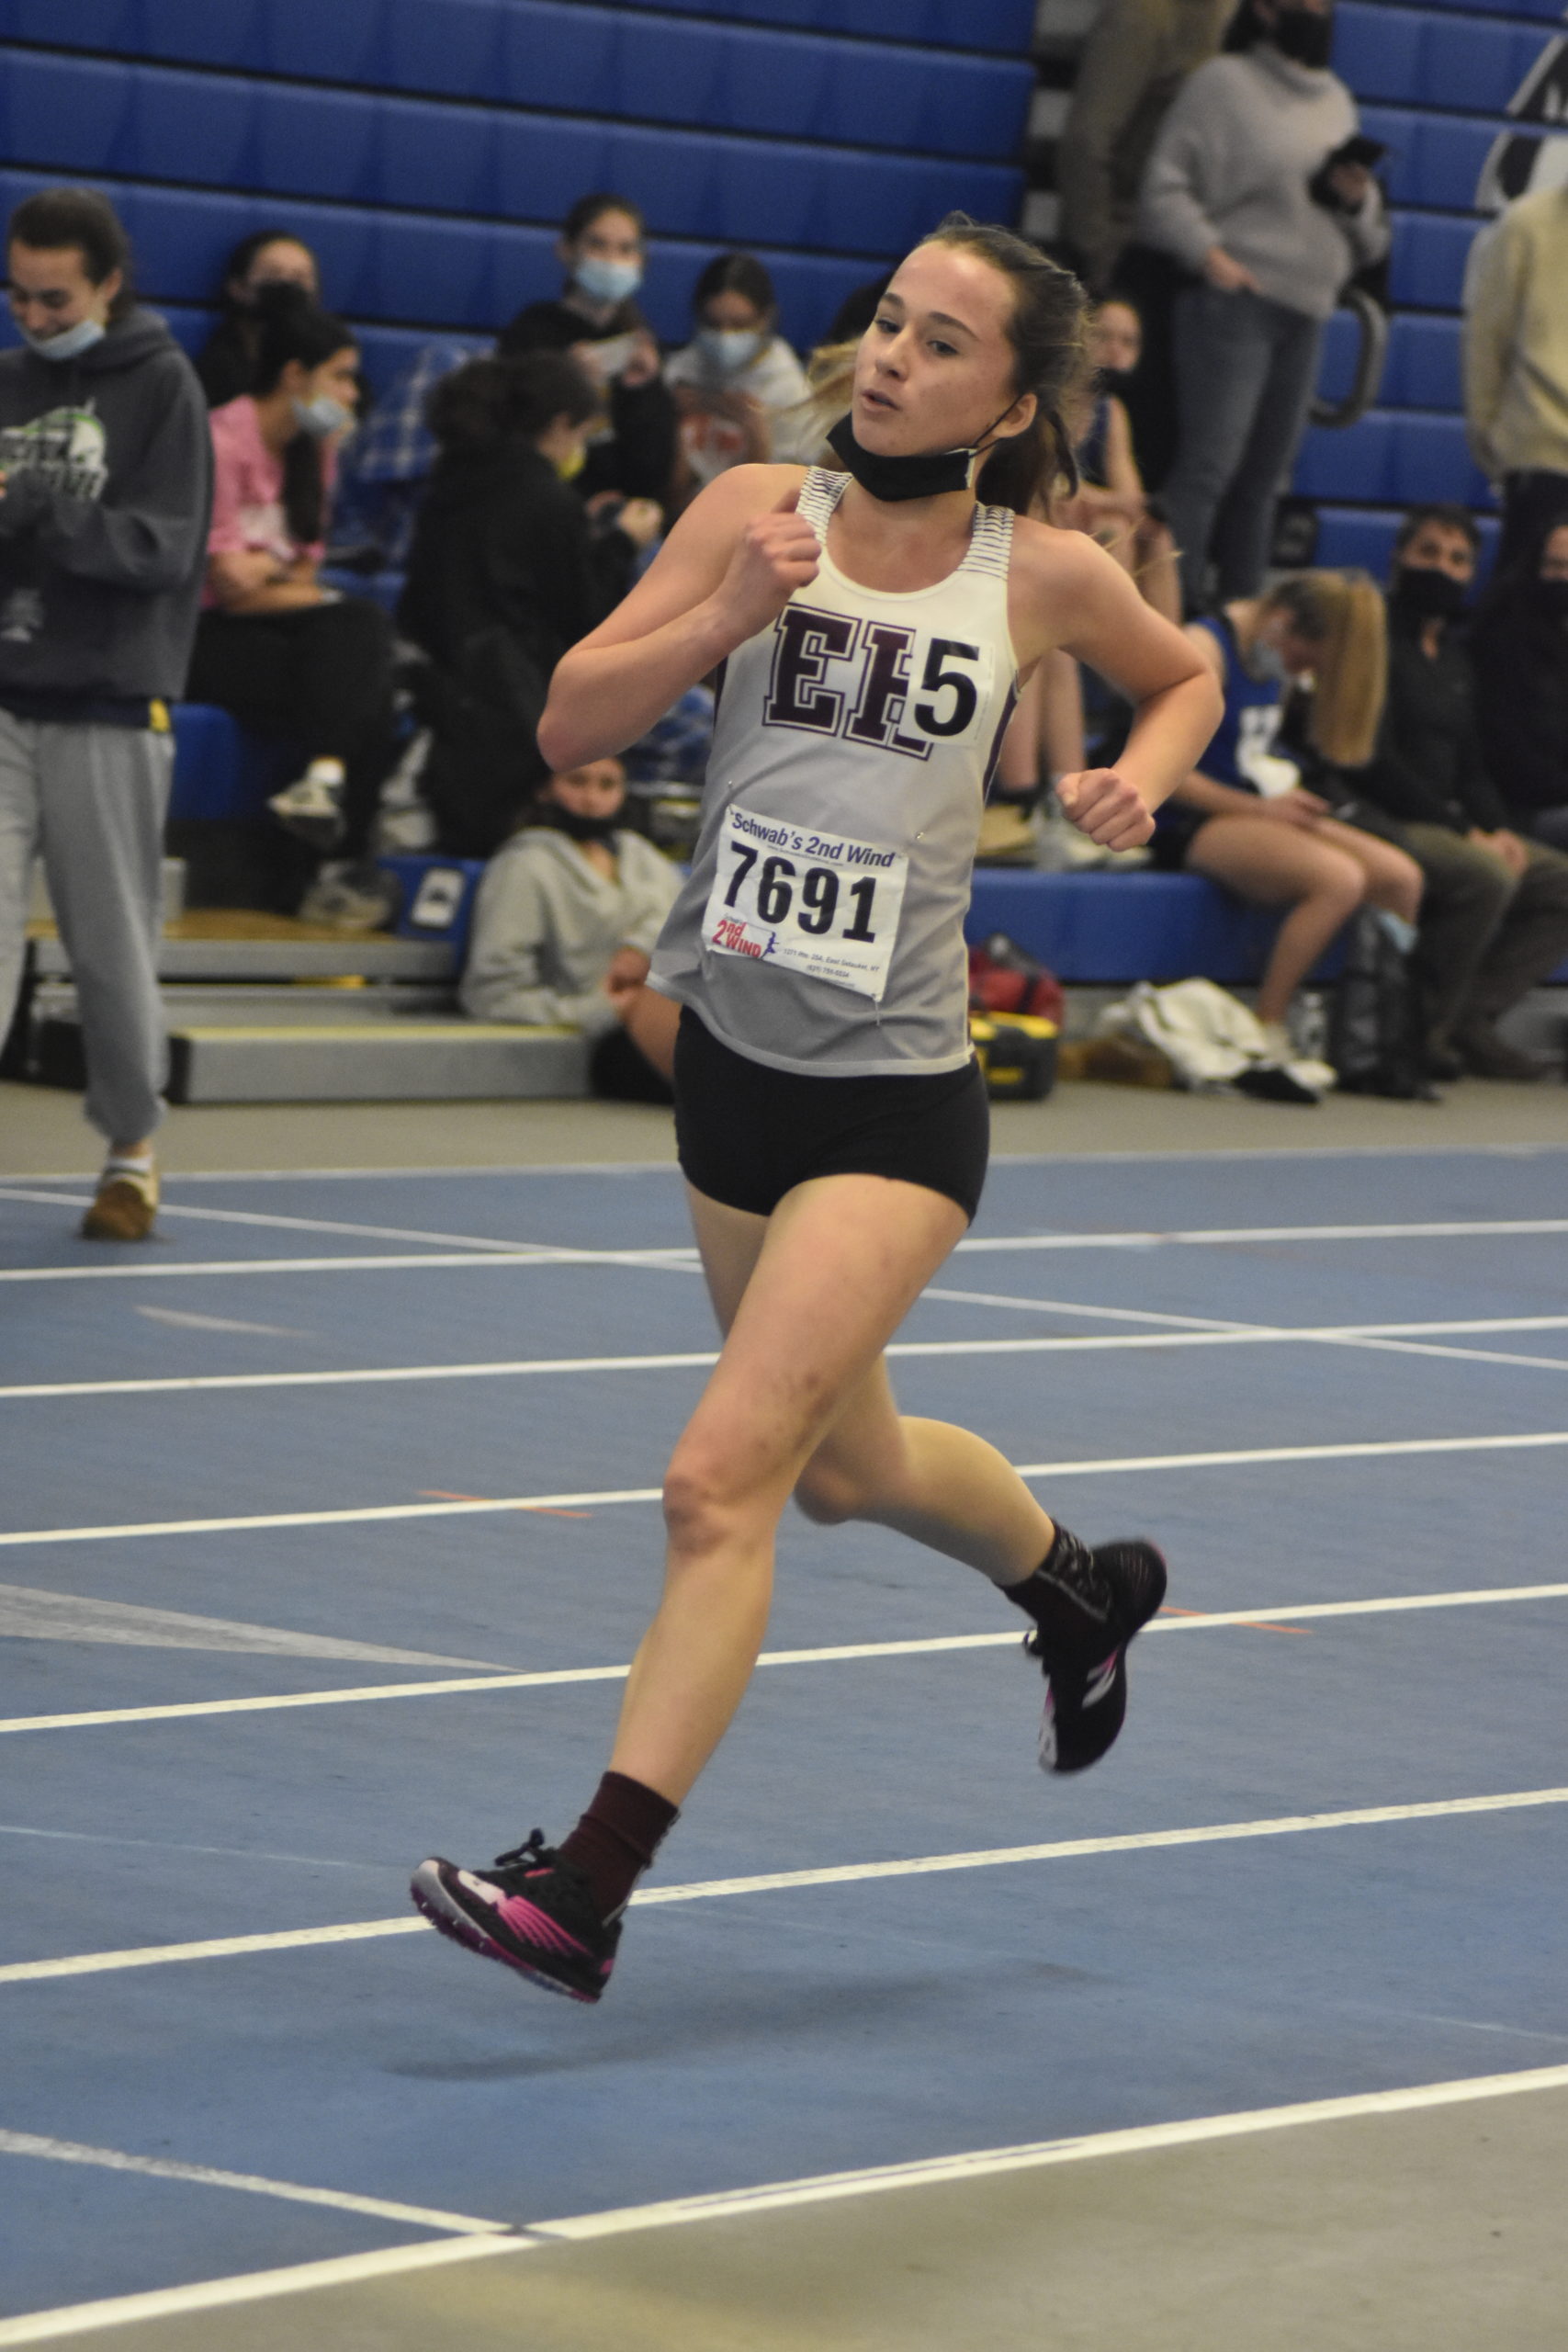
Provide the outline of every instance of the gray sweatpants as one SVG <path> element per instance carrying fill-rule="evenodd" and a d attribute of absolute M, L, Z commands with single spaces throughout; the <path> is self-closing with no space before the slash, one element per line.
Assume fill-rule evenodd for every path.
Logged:
<path fill-rule="evenodd" d="M 9 1026 L 20 980 L 32 860 L 40 854 L 78 995 L 88 1076 L 85 1115 L 107 1140 L 126 1146 L 151 1134 L 163 1116 L 168 1050 L 154 964 L 162 918 L 162 842 L 172 775 L 172 737 L 130 728 L 25 721 L 0 708 L 0 1033 Z"/>

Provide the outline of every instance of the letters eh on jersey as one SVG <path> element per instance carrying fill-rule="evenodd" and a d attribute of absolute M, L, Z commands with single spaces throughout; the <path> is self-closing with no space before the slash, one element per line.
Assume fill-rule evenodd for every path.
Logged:
<path fill-rule="evenodd" d="M 989 696 L 993 662 L 992 647 L 935 635 L 904 624 L 823 609 L 794 601 L 780 614 L 761 724 L 820 734 L 925 762 L 935 745 L 966 746 L 975 742 Z"/>

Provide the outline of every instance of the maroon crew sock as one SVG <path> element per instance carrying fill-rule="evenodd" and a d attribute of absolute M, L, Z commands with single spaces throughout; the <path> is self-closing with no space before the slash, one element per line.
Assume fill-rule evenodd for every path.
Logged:
<path fill-rule="evenodd" d="M 626 1905 L 637 1878 L 649 1867 L 665 1835 L 678 1817 L 678 1808 L 657 1792 L 632 1778 L 612 1770 L 604 1775 L 592 1804 L 558 1849 L 561 1857 L 585 1873 L 593 1904 L 607 1920 Z"/>

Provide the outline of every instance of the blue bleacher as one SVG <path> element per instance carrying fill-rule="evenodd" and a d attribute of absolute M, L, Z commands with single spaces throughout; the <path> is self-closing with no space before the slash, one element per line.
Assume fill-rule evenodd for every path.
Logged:
<path fill-rule="evenodd" d="M 1504 113 L 1540 55 L 1542 38 L 1538 25 L 1387 5 L 1385 0 L 1341 0 L 1336 10 L 1335 67 L 1359 98 L 1493 115 Z"/>
<path fill-rule="evenodd" d="M 159 58 L 232 70 L 581 115 L 589 98 L 595 115 L 891 148 L 917 156 L 1013 157 L 1021 138 L 1034 82 L 1031 66 L 1020 60 L 773 29 L 560 0 L 9 0 L 0 10 L 0 30 L 48 47 Z"/>
<path fill-rule="evenodd" d="M 554 222 L 586 187 L 621 187 L 643 204 L 654 231 L 720 243 L 787 244 L 874 254 L 908 246 L 946 210 L 961 204 L 989 215 L 1008 215 L 1016 205 L 1019 175 L 1010 167 L 782 143 L 769 145 L 766 173 L 758 171 L 756 144 L 741 138 L 688 132 L 276 85 L 227 75 L 15 51 L 0 54 L 0 151 L 9 161 L 143 179 L 163 177 L 175 146 L 189 178 L 213 186 L 388 208 Z"/>
<path fill-rule="evenodd" d="M 1144 979 L 1160 983 L 1201 974 L 1229 988 L 1257 983 L 1278 928 L 1278 917 L 1247 906 L 1200 876 L 1165 873 L 1078 874 L 980 868 L 976 873 L 965 936 L 975 945 L 999 930 L 1038 958 L 1069 986 L 1124 987 Z M 1337 961 L 1331 949 L 1326 967 Z"/>
<path fill-rule="evenodd" d="M 525 303 L 556 295 L 561 277 L 553 229 L 291 202 L 285 215 L 277 200 L 118 182 L 95 174 L 93 180 L 115 203 L 136 244 L 140 282 L 150 300 L 209 300 L 229 249 L 248 232 L 287 220 L 318 253 L 332 302 L 354 320 L 412 321 L 490 335 Z M 879 266 L 874 258 L 850 259 L 758 246 L 779 291 L 783 333 L 800 345 L 818 341 L 840 301 Z M 683 341 L 690 331 L 690 288 L 714 246 L 652 241 L 643 304 L 659 333 Z M 0 172 L 0 204 L 7 209 L 51 180 L 45 173 Z"/>
<path fill-rule="evenodd" d="M 728 0 L 725 14 L 734 18 L 832 34 L 846 34 L 1019 55 L 1028 49 L 1034 20 L 1034 0 L 969 0 L 960 16 L 947 0 Z M 628 5 L 700 15 L 713 13 L 712 0 L 626 0 Z"/>
<path fill-rule="evenodd" d="M 178 705 L 172 713 L 175 737 L 174 779 L 169 814 L 172 820 L 255 824 L 265 820 L 265 801 L 299 773 L 302 754 L 297 745 L 264 741 L 244 731 L 229 712 L 208 705 Z"/>

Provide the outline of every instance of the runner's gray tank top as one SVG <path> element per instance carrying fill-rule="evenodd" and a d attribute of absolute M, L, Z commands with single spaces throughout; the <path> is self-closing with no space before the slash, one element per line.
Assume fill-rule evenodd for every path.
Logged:
<path fill-rule="evenodd" d="M 694 862 L 654 952 L 651 984 L 694 1009 L 721 1043 L 761 1064 L 807 1075 L 925 1075 L 961 1068 L 970 1057 L 964 921 L 983 803 L 1018 690 L 1007 599 L 1013 514 L 1005 507 L 977 506 L 963 562 L 937 585 L 908 593 L 869 589 L 840 574 L 826 549 L 827 527 L 850 478 L 812 468 L 798 500 L 823 549 L 818 579 L 794 594 L 774 623 L 737 648 L 725 667 Z"/>

